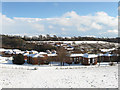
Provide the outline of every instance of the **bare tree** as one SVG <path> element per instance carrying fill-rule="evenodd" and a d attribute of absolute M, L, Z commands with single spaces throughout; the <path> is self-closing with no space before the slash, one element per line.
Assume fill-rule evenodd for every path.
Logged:
<path fill-rule="evenodd" d="M 101 59 L 102 54 L 101 54 L 98 56 L 99 64 L 100 67 L 100 64 L 102 60 L 101 61 L 102 57 Z"/>
<path fill-rule="evenodd" d="M 52 64 L 52 62 L 56 61 L 56 56 L 48 56 L 47 60 L 50 62 L 50 67 Z"/>
<path fill-rule="evenodd" d="M 64 66 L 64 63 L 68 61 L 69 61 L 69 57 L 67 53 L 67 49 L 66 51 L 63 47 L 59 47 L 57 50 L 57 62 L 58 60 L 61 64 L 61 66 Z"/>

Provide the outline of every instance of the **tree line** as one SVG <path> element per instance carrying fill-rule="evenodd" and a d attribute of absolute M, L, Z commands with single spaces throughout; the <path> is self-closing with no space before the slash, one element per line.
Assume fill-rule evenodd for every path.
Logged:
<path fill-rule="evenodd" d="M 26 41 L 103 41 L 112 42 L 116 42 L 114 43 L 120 42 L 120 37 L 112 38 L 107 38 L 101 37 L 103 38 L 95 37 L 87 37 L 75 36 L 68 38 L 70 37 L 63 37 L 57 36 L 55 35 L 51 36 L 48 34 L 45 36 L 42 35 L 30 37 L 26 36 L 25 35 L 22 39 Z"/>
<path fill-rule="evenodd" d="M 1 35 L 2 37 L 1 36 L 2 44 L 2 48 L 11 49 L 16 49 L 25 50 L 23 51 L 28 50 L 35 50 L 39 52 L 42 51 L 50 50 L 57 49 L 55 47 L 49 44 L 45 43 L 39 45 L 34 43 L 28 43 L 20 36 L 13 36 L 5 35 Z"/>
<path fill-rule="evenodd" d="M 27 43 L 27 41 L 101 41 L 116 42 L 120 42 L 120 38 L 103 38 L 87 37 L 75 36 L 70 38 L 66 37 L 59 37 L 55 35 L 51 36 L 48 34 L 46 36 L 40 35 L 38 37 L 36 36 L 31 37 L 25 36 L 24 37 L 20 36 L 4 35 L 0 35 L 1 40 L 0 38 L 1 41 L 2 39 L 2 47 L 5 48 L 9 48 L 14 49 L 14 48 L 22 50 L 34 50 L 32 49 L 39 51 L 44 51 L 49 49 L 49 50 L 53 49 L 57 49 L 55 47 L 49 44 L 45 43 L 40 44 L 40 45 L 33 43 Z"/>

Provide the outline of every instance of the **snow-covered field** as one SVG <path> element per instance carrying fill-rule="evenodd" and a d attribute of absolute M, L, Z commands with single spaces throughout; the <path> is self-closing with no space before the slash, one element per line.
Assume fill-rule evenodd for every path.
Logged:
<path fill-rule="evenodd" d="M 36 43 L 45 42 L 43 43 L 47 42 L 45 43 L 52 42 L 57 42 L 70 43 L 72 44 L 74 42 L 77 44 L 86 43 L 90 44 L 94 44 L 98 43 L 103 44 L 109 43 L 110 42 L 100 41 L 27 41 L 30 42 Z M 110 43 L 113 44 L 118 45 L 118 43 Z"/>
<path fill-rule="evenodd" d="M 74 42 L 79 44 L 82 43 L 107 43 L 109 42 L 101 41 L 32 41 L 33 42 L 60 42 L 67 43 L 71 43 L 72 44 Z M 28 42 L 29 42 L 29 41 L 28 40 Z M 31 41 L 30 41 L 30 42 L 31 42 Z"/>
<path fill-rule="evenodd" d="M 16 68 L 4 67 L 0 67 L 0 86 L 3 88 L 118 88 L 118 65 L 114 66 L 109 66 L 101 65 L 99 68 L 97 64 L 96 66 L 51 66 L 43 67 L 37 66 L 37 70 L 29 69 L 29 70 L 22 68 L 24 69 Z M 33 66 L 28 66 L 31 67 Z"/>

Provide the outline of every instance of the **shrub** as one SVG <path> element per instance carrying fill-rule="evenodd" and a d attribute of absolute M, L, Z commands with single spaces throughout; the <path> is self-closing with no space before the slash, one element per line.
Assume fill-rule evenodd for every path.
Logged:
<path fill-rule="evenodd" d="M 13 58 L 13 62 L 12 60 L 13 64 L 16 64 L 21 65 L 25 63 L 24 56 L 21 54 L 17 54 L 19 55 L 14 55 Z"/>
<path fill-rule="evenodd" d="M 37 70 L 36 66 L 34 69 L 35 70 Z"/>
<path fill-rule="evenodd" d="M 111 66 L 115 66 L 116 65 L 112 62 L 108 64 Z"/>

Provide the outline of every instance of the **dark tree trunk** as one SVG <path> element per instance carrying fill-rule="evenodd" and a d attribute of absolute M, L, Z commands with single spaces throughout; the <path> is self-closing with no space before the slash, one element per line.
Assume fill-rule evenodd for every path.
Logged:
<path fill-rule="evenodd" d="M 64 63 L 63 61 L 63 65 L 64 67 Z"/>
<path fill-rule="evenodd" d="M 62 67 L 62 63 L 61 61 L 61 65 Z"/>

